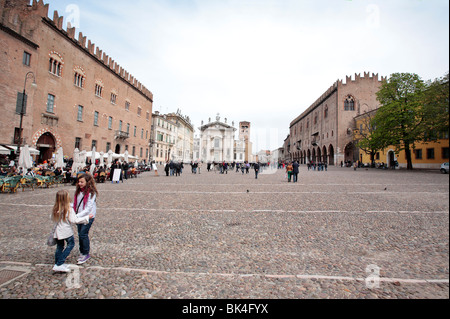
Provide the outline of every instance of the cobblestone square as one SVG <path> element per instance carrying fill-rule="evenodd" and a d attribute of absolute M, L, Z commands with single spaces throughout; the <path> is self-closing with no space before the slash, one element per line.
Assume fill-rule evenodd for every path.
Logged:
<path fill-rule="evenodd" d="M 449 298 L 449 177 L 433 171 L 385 171 L 331 167 L 325 172 L 311 171 L 301 166 L 298 183 L 287 183 L 283 170 L 263 172 L 256 180 L 254 174 L 207 172 L 205 164 L 200 174 L 193 175 L 188 164 L 180 177 L 166 177 L 161 166 L 157 177 L 152 171 L 118 184 L 107 183 L 98 185 L 97 217 L 91 230 L 91 260 L 82 266 L 74 267 L 70 274 L 53 274 L 54 250 L 44 244 L 52 226 L 49 216 L 58 189 L 66 188 L 73 197 L 75 187 L 69 186 L 20 191 L 16 194 L 0 194 L 0 271 L 23 274 L 0 285 L 0 298 L 91 298 L 224 299 L 407 298 Z M 78 238 L 75 230 L 76 245 L 66 263 L 75 265 L 78 255 Z"/>

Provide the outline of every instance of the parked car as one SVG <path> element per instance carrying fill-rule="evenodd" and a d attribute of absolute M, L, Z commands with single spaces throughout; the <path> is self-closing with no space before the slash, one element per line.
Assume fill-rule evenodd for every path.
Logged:
<path fill-rule="evenodd" d="M 443 163 L 441 166 L 440 170 L 442 174 L 448 174 L 449 172 L 449 163 L 447 162 L 448 163 Z"/>

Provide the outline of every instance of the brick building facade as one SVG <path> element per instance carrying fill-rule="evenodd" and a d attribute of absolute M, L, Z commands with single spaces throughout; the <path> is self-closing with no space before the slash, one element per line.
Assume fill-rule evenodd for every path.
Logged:
<path fill-rule="evenodd" d="M 80 32 L 76 38 L 74 28 L 63 29 L 63 18 L 55 11 L 52 19 L 48 18 L 49 5 L 35 0 L 29 6 L 30 0 L 0 0 L 0 113 L 0 144 L 17 145 L 17 135 L 20 117 L 16 112 L 18 94 L 24 90 L 24 80 L 29 73 L 38 86 L 32 89 L 30 80 L 25 81 L 27 96 L 27 105 L 26 114 L 23 119 L 22 143 L 38 149 L 41 153 L 39 161 L 48 160 L 58 147 L 63 147 L 65 155 L 71 156 L 75 148 L 90 151 L 94 145 L 98 152 L 111 150 L 116 153 L 128 152 L 142 159 L 148 159 L 152 114 L 153 94 L 105 53 L 97 47 Z"/>
<path fill-rule="evenodd" d="M 321 161 L 331 165 L 338 165 L 342 162 L 349 161 L 355 161 L 359 160 L 359 154 L 353 142 L 354 118 L 358 115 L 378 108 L 379 104 L 376 98 L 376 93 L 379 89 L 384 78 L 379 79 L 378 74 L 364 73 L 364 77 L 356 73 L 354 81 L 350 76 L 346 76 L 346 84 L 341 80 L 337 81 L 304 112 L 290 123 L 290 133 L 284 144 L 286 160 L 297 160 L 302 164 L 306 164 L 312 161 L 317 162 Z"/>

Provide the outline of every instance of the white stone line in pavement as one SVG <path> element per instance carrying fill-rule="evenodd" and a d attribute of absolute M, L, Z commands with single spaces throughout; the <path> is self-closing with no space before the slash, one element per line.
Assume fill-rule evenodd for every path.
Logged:
<path fill-rule="evenodd" d="M 250 195 L 261 194 L 278 194 L 285 195 L 288 193 L 285 191 L 249 191 L 251 192 L 243 191 L 236 192 L 226 191 L 165 191 L 139 190 L 127 190 L 127 193 L 137 193 L 160 194 L 165 194 L 169 195 L 180 194 L 192 194 L 196 195 L 203 194 L 246 194 Z M 363 195 L 367 194 L 372 195 L 386 195 L 409 194 L 423 194 L 444 195 L 448 195 L 450 192 L 440 192 L 418 191 L 413 192 L 409 191 L 399 192 L 382 191 L 378 192 L 372 191 L 368 191 L 366 192 L 340 192 L 335 194 L 342 195 L 357 195 L 355 194 Z M 320 191 L 303 191 L 301 192 L 289 191 L 289 194 L 330 194 L 330 192 Z M 116 192 L 123 193 L 123 190 L 108 190 L 109 193 Z"/>
<path fill-rule="evenodd" d="M 287 210 L 280 210 L 276 209 L 270 210 L 261 209 L 247 210 L 237 210 L 229 209 L 231 210 L 221 209 L 181 209 L 159 208 L 141 208 L 119 207 L 109 207 L 104 209 L 100 207 L 96 210 L 100 212 L 104 210 L 135 211 L 157 211 L 180 212 L 206 212 L 229 213 L 235 213 L 239 212 L 246 213 L 298 213 L 303 214 L 326 213 L 360 214 L 380 213 L 395 214 L 449 214 L 449 210 L 445 211 L 376 211 L 348 211 L 326 210 L 313 210 L 309 211 Z M 24 204 L 8 203 L 0 203 L 0 205 L 8 206 L 23 207 L 37 207 L 46 208 L 53 207 L 53 205 Z"/>
<path fill-rule="evenodd" d="M 72 266 L 75 267 L 83 268 L 87 270 L 112 271 L 135 272 L 146 274 L 163 275 L 173 275 L 196 276 L 234 277 L 243 278 L 256 277 L 274 279 L 310 279 L 325 280 L 338 281 L 336 280 L 345 281 L 355 281 L 364 282 L 367 278 L 362 278 L 347 276 L 336 276 L 314 275 L 282 275 L 260 274 L 247 274 L 225 273 L 192 272 L 174 272 L 153 270 L 133 268 L 119 267 L 87 266 L 89 267 L 81 266 Z M 394 278 L 387 278 L 381 277 L 377 280 L 381 282 L 396 282 L 408 284 L 449 284 L 449 279 L 416 279 Z M 48 264 L 36 264 L 35 267 L 44 267 L 49 268 L 53 266 Z"/>
<path fill-rule="evenodd" d="M 262 184 L 264 183 L 253 184 L 249 183 L 245 184 L 234 183 L 236 184 L 218 183 L 197 183 L 193 184 L 175 183 L 158 183 L 153 185 L 180 186 L 253 186 L 251 187 L 258 186 L 310 186 L 348 186 L 352 187 L 363 186 L 367 187 L 370 186 L 396 186 L 394 187 L 403 186 L 439 186 L 448 187 L 448 184 L 438 184 L 434 183 L 426 184 L 391 184 L 387 183 L 379 184 L 340 184 L 334 183 L 316 184 L 290 183 L 284 182 L 286 183 L 276 183 Z M 128 185 L 144 185 L 149 186 L 149 183 L 132 183 Z M 109 184 L 100 184 L 105 186 L 109 186 Z M 116 184 L 111 184 L 112 186 Z"/>

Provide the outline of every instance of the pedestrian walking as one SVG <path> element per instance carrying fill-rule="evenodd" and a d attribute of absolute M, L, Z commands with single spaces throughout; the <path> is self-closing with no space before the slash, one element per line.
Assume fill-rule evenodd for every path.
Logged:
<path fill-rule="evenodd" d="M 286 167 L 287 176 L 288 178 L 288 182 L 291 182 L 291 179 L 293 171 L 293 167 L 292 163 L 289 163 Z"/>
<path fill-rule="evenodd" d="M 296 183 L 298 182 L 299 166 L 299 165 L 298 161 L 294 161 L 293 165 L 292 163 L 293 170 L 292 175 L 293 173 L 293 182 Z"/>
<path fill-rule="evenodd" d="M 254 164 L 255 175 L 255 179 L 258 179 L 258 174 L 260 169 L 260 165 L 259 162 L 258 162 Z"/>
<path fill-rule="evenodd" d="M 98 194 L 96 187 L 94 178 L 88 173 L 79 176 L 77 180 L 77 186 L 75 194 L 73 207 L 78 217 L 81 218 L 85 216 L 92 216 L 92 217 L 87 225 L 77 225 L 78 232 L 80 256 L 78 259 L 78 264 L 83 264 L 91 258 L 90 253 L 90 245 L 89 232 L 95 220 L 96 214 L 96 201 Z"/>
<path fill-rule="evenodd" d="M 169 172 L 170 168 L 169 169 L 169 164 L 167 161 L 164 169 L 166 173 L 166 176 L 169 176 Z"/>
<path fill-rule="evenodd" d="M 152 162 L 152 167 L 155 172 L 155 175 L 158 176 L 158 171 L 157 166 L 155 162 Z"/>
<path fill-rule="evenodd" d="M 51 219 L 55 224 L 54 238 L 56 239 L 55 264 L 52 271 L 59 272 L 71 272 L 65 262 L 75 245 L 73 228 L 72 227 L 73 224 L 88 224 L 93 215 L 91 214 L 83 216 L 77 216 L 70 202 L 70 196 L 68 190 L 61 190 L 56 195 L 55 203 L 51 215 Z"/>

